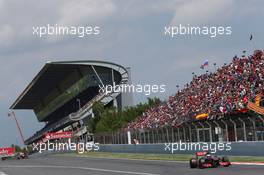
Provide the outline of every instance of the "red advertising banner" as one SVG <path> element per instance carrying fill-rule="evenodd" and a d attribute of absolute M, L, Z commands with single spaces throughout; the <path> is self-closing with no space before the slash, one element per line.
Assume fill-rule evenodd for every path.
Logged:
<path fill-rule="evenodd" d="M 50 140 L 56 139 L 67 138 L 72 138 L 73 134 L 72 132 L 59 132 L 55 133 L 48 133 L 45 135 L 45 139 Z"/>
<path fill-rule="evenodd" d="M 0 148 L 0 155 L 11 155 L 15 154 L 15 148 L 11 147 L 6 147 L 8 148 Z"/>

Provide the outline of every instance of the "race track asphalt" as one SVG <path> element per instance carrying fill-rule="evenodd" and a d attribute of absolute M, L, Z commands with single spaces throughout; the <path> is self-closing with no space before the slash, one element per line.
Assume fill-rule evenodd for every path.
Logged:
<path fill-rule="evenodd" d="M 174 162 L 154 161 L 129 160 L 119 159 L 111 159 L 79 157 L 74 157 L 63 155 L 45 155 L 47 156 L 42 156 L 31 158 L 27 160 L 14 160 L 0 161 L 0 175 L 212 175 L 264 175 L 264 166 L 257 166 L 233 165 L 227 168 L 202 169 L 190 169 L 187 163 Z"/>

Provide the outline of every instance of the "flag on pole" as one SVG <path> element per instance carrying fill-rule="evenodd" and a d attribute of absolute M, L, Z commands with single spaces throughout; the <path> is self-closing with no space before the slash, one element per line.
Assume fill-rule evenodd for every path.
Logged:
<path fill-rule="evenodd" d="M 199 67 L 202 69 L 203 69 L 207 66 L 209 66 L 209 61 L 207 60 Z"/>
<path fill-rule="evenodd" d="M 205 68 L 205 66 L 209 66 L 209 62 L 210 61 L 206 60 L 203 65 Z"/>

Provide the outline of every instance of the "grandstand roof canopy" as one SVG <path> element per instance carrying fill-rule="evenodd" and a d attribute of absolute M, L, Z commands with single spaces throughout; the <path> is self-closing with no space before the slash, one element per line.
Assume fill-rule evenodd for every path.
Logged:
<path fill-rule="evenodd" d="M 30 83 L 22 93 L 16 100 L 12 105 L 10 108 L 13 109 L 32 109 L 39 103 L 41 99 L 48 95 L 48 94 L 52 89 L 56 88 L 57 82 L 58 82 L 62 81 L 65 77 L 74 71 L 78 70 L 80 66 L 100 66 L 110 68 L 116 70 L 122 74 L 127 73 L 126 69 L 122 66 L 114 63 L 109 62 L 89 60 L 89 61 L 85 60 L 87 61 L 71 61 L 51 62 L 47 62 L 45 65 Z"/>

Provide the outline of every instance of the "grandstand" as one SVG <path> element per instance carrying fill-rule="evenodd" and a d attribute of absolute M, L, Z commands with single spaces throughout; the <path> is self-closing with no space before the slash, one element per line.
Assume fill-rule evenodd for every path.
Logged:
<path fill-rule="evenodd" d="M 243 55 L 242 57 L 235 56 L 230 64 L 226 64 L 219 68 L 214 72 L 203 74 L 198 76 L 194 75 L 192 81 L 186 85 L 174 95 L 169 97 L 168 101 L 164 102 L 157 106 L 151 108 L 146 111 L 134 121 L 129 123 L 125 131 L 130 131 L 132 134 L 132 138 L 136 138 L 141 143 L 157 143 L 179 141 L 197 142 L 198 141 L 208 142 L 217 141 L 264 141 L 264 121 L 263 116 L 264 112 L 264 108 L 262 104 L 262 96 L 264 88 L 264 52 L 261 50 L 255 50 L 253 55 L 247 56 Z M 106 140 L 113 140 L 113 143 L 126 143 L 124 131 L 120 131 L 113 136 L 105 135 L 100 135 L 97 139 L 101 141 Z M 103 137 L 112 137 L 111 139 Z"/>
<path fill-rule="evenodd" d="M 89 119 L 93 114 L 92 107 L 95 102 L 100 101 L 106 106 L 114 106 L 119 109 L 132 105 L 132 94 L 113 91 L 109 95 L 99 91 L 100 87 L 108 85 L 116 84 L 118 85 L 131 83 L 130 74 L 130 69 L 114 63 L 99 61 L 68 61 L 64 62 L 47 62 L 45 65 L 17 99 L 12 105 L 10 109 L 24 109 L 33 110 L 39 122 L 45 122 L 45 127 L 38 131 L 24 142 L 28 145 L 40 141 L 47 132 L 67 131 L 71 131 L 79 137 L 86 138 L 89 134 L 85 126 Z"/>

